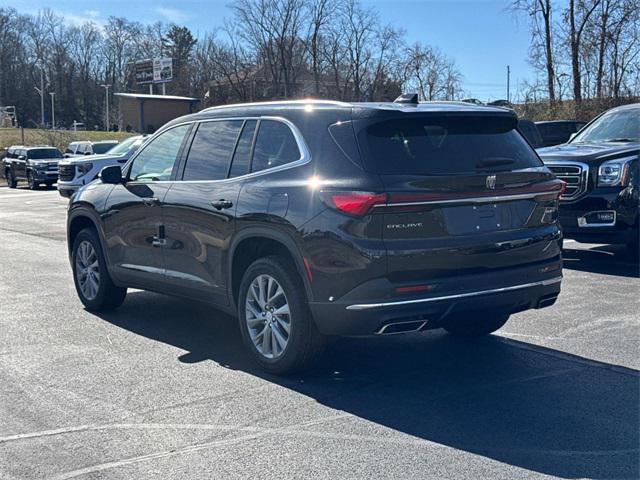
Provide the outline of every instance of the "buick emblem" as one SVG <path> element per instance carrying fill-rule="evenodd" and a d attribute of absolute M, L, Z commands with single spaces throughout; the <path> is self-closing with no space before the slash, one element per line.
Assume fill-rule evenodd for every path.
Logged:
<path fill-rule="evenodd" d="M 496 186 L 496 175 L 490 175 L 486 177 L 486 186 L 489 190 L 490 189 L 494 190 Z"/>

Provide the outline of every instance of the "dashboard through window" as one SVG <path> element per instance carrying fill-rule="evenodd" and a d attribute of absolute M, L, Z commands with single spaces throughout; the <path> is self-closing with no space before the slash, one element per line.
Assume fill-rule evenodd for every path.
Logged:
<path fill-rule="evenodd" d="M 147 182 L 152 181 L 166 181 L 170 179 L 174 164 L 185 136 L 191 125 L 182 125 L 168 130 L 162 133 L 150 142 L 135 158 L 129 172 L 129 179 L 132 181 Z"/>

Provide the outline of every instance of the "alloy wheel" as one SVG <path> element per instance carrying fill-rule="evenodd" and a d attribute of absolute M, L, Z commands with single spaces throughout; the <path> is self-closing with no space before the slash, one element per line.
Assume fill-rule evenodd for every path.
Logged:
<path fill-rule="evenodd" d="M 291 332 L 291 317 L 289 305 L 286 295 L 282 287 L 275 278 L 266 274 L 260 274 L 252 281 L 248 289 L 245 304 L 245 318 L 249 334 L 257 351 L 266 358 L 273 359 L 281 356 L 288 344 Z"/>
<path fill-rule="evenodd" d="M 83 295 L 88 300 L 93 300 L 97 297 L 100 284 L 100 276 L 98 256 L 96 250 L 90 242 L 85 240 L 80 243 L 77 250 L 75 263 L 77 280 Z"/>

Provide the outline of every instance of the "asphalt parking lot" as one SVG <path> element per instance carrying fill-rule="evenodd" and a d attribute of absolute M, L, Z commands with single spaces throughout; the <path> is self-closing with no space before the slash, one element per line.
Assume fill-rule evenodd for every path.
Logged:
<path fill-rule="evenodd" d="M 37 191 L 0 189 L 0 479 L 86 479 L 321 478 L 639 478 L 640 410 L 640 282 L 637 265 L 614 247 L 567 243 L 563 290 L 559 302 L 551 308 L 518 314 L 498 333 L 480 341 L 457 341 L 438 331 L 409 336 L 335 340 L 315 371 L 292 378 L 269 377 L 255 370 L 241 351 L 239 332 L 232 319 L 206 306 L 145 292 L 132 291 L 119 311 L 98 316 L 85 311 L 76 296 L 67 259 L 65 236 L 66 201 L 55 190 Z"/>

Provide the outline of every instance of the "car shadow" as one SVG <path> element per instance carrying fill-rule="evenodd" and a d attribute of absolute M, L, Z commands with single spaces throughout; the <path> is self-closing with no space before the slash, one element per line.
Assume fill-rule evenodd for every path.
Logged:
<path fill-rule="evenodd" d="M 207 306 L 144 292 L 131 292 L 119 311 L 100 315 L 103 319 L 118 327 L 159 342 L 163 342 L 186 351 L 176 360 L 189 363 L 211 361 L 231 369 L 244 371 L 295 391 L 329 407 L 411 436 L 451 447 L 532 471 L 565 478 L 638 478 L 639 472 L 640 377 L 638 371 L 572 356 L 555 350 L 503 338 L 497 335 L 474 341 L 460 341 L 436 331 L 415 335 L 361 339 L 336 339 L 314 369 L 306 374 L 292 377 L 276 377 L 258 371 L 243 352 L 240 335 L 235 321 Z"/>
<path fill-rule="evenodd" d="M 636 278 L 640 278 L 640 262 L 637 256 L 633 256 L 628 253 L 624 245 L 602 245 L 586 248 L 582 246 L 579 248 L 575 248 L 565 243 L 563 251 L 563 268 L 579 271 Z"/>

